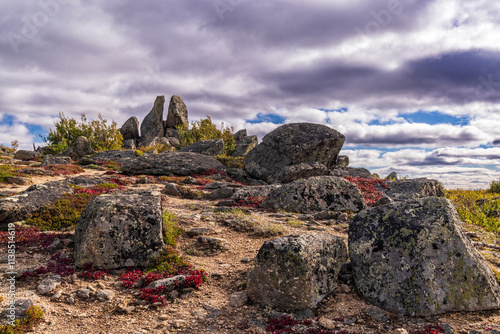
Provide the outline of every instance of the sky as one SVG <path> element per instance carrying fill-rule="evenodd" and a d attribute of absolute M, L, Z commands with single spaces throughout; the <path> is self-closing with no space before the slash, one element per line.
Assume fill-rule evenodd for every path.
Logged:
<path fill-rule="evenodd" d="M 12 140 L 18 140 L 22 149 L 44 144 L 42 138 L 58 119 L 59 112 L 78 119 L 83 112 L 89 119 L 96 119 L 99 114 L 121 126 L 129 117 L 135 116 L 141 121 L 151 109 L 157 95 L 180 95 L 186 103 L 191 121 L 210 116 L 215 123 L 225 122 L 236 131 L 243 128 L 260 139 L 267 133 L 284 123 L 307 122 L 323 124 L 342 132 L 347 137 L 341 153 L 350 156 L 351 167 L 364 167 L 383 177 L 395 170 L 400 176 L 437 178 L 448 188 L 479 189 L 500 178 L 500 53 L 498 35 L 500 28 L 500 1 L 434 0 L 311 0 L 307 1 L 289 0 L 144 0 L 140 1 L 54 0 L 1 0 L 0 6 L 0 143 L 9 147 Z"/>

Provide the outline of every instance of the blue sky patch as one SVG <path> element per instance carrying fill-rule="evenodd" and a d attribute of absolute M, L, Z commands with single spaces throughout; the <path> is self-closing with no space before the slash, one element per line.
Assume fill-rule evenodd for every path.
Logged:
<path fill-rule="evenodd" d="M 286 120 L 286 118 L 280 115 L 274 114 L 267 114 L 259 113 L 254 119 L 250 120 L 244 120 L 248 123 L 253 124 L 263 123 L 267 122 L 275 124 L 283 124 Z"/>
<path fill-rule="evenodd" d="M 420 111 L 413 113 L 402 113 L 398 114 L 398 117 L 403 119 L 410 123 L 420 123 L 432 125 L 441 124 L 450 124 L 456 126 L 464 126 L 470 124 L 470 116 L 454 116 L 442 113 L 438 111 L 424 111 L 420 110 Z M 396 124 L 392 121 L 383 122 L 379 120 L 374 120 L 369 123 L 369 125 L 385 125 Z"/>

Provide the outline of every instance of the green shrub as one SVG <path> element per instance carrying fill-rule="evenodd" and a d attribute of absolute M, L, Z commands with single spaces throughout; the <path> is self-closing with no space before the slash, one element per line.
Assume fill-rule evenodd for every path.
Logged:
<path fill-rule="evenodd" d="M 2 144 L 0 144 L 0 150 L 2 150 L 8 153 L 15 153 L 17 151 L 19 144 L 17 140 L 13 140 L 12 142 L 11 140 L 11 147 L 7 147 Z"/>
<path fill-rule="evenodd" d="M 244 167 L 243 163 L 244 157 L 234 157 L 226 155 L 222 154 L 224 155 L 219 155 L 216 157 L 222 164 L 228 168 L 234 168 L 243 169 Z"/>
<path fill-rule="evenodd" d="M 50 129 L 47 137 L 42 137 L 45 142 L 47 142 L 56 153 L 63 151 L 71 147 L 79 136 L 85 136 L 90 142 L 93 149 L 97 151 L 116 149 L 120 149 L 122 144 L 122 136 L 114 120 L 110 125 L 99 113 L 98 120 L 87 121 L 85 114 L 81 114 L 81 120 L 80 122 L 72 118 L 66 118 L 62 112 L 59 115 L 59 121 L 55 122 L 55 130 Z"/>
<path fill-rule="evenodd" d="M 492 181 L 488 190 L 486 191 L 489 193 L 491 193 L 500 194 L 500 180 L 498 181 Z"/>
<path fill-rule="evenodd" d="M 0 334 L 21 334 L 33 331 L 34 327 L 38 324 L 44 320 L 44 314 L 40 307 L 33 305 L 26 312 L 26 318 L 22 319 L 17 319 L 14 321 L 14 325 L 6 325 L 0 326 Z"/>
<path fill-rule="evenodd" d="M 235 151 L 235 143 L 233 135 L 233 129 L 223 123 L 222 122 L 221 127 L 219 130 L 216 125 L 212 123 L 210 116 L 206 116 L 208 118 L 193 122 L 190 130 L 186 124 L 177 128 L 180 137 L 181 147 L 187 146 L 203 140 L 209 140 L 222 138 L 224 141 L 224 145 L 223 154 L 229 156 Z"/>
<path fill-rule="evenodd" d="M 163 213 L 163 239 L 166 244 L 175 247 L 177 243 L 177 239 L 183 231 L 178 224 L 178 218 L 172 213 L 167 210 Z"/>
<path fill-rule="evenodd" d="M 170 245 L 162 249 L 159 255 L 150 259 L 150 264 L 147 270 L 149 272 L 166 272 L 170 274 L 174 274 L 180 270 L 185 269 L 190 267 L 190 264 L 181 257 L 178 252 L 174 250 Z"/>

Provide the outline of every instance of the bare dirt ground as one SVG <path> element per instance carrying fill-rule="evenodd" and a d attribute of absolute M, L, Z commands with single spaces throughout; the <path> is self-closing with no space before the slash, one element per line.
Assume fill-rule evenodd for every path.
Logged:
<path fill-rule="evenodd" d="M 118 272 L 98 280 L 83 279 L 76 275 L 65 277 L 55 291 L 61 293 L 58 298 L 37 295 L 37 286 L 44 277 L 21 279 L 16 281 L 17 298 L 29 297 L 46 312 L 46 320 L 35 328 L 36 333 L 194 333 L 264 333 L 269 316 L 275 316 L 279 312 L 247 303 L 243 306 L 230 303 L 230 295 L 238 291 L 245 290 L 246 277 L 253 264 L 253 260 L 262 244 L 276 236 L 258 236 L 252 232 L 237 231 L 226 224 L 214 213 L 215 202 L 183 199 L 165 196 L 164 207 L 178 216 L 180 225 L 185 231 L 198 227 L 211 228 L 211 236 L 227 240 L 228 250 L 207 256 L 194 256 L 185 253 L 192 248 L 195 240 L 185 234 L 181 235 L 177 248 L 195 267 L 205 269 L 209 280 L 198 290 L 184 293 L 164 306 L 156 307 L 144 304 L 138 300 L 138 289 L 126 289 L 121 286 Z M 332 329 L 344 329 L 352 333 L 396 333 L 395 329 L 403 328 L 411 332 L 423 329 L 426 324 L 450 324 L 456 331 L 467 333 L 477 329 L 481 333 L 489 333 L 489 328 L 500 330 L 500 310 L 474 313 L 454 313 L 425 318 L 409 318 L 383 311 L 390 321 L 386 324 L 375 320 L 366 313 L 372 306 L 358 296 L 352 284 L 343 284 L 314 310 L 314 316 L 309 319 L 319 328 L 319 324 Z M 347 240 L 347 225 L 330 222 L 311 225 L 297 223 L 296 217 L 283 216 L 251 209 L 251 216 L 263 223 L 276 223 L 284 228 L 282 235 L 318 232 L 339 235 Z M 43 266 L 48 262 L 51 253 L 29 248 L 16 253 L 18 272 Z M 103 288 L 117 292 L 113 300 L 101 302 L 96 298 L 95 293 Z M 88 288 L 92 291 L 89 298 L 76 297 L 73 305 L 67 299 L 83 288 Z M 33 182 L 40 183 L 60 179 L 65 177 L 35 177 Z M 1 296 L 6 296 L 6 279 L 2 276 L 0 286 Z M 3 185 L 5 190 L 21 192 L 25 187 Z M 135 185 L 135 187 L 163 189 L 161 184 Z M 1 263 L 0 268 L 1 273 L 8 271 L 7 264 Z M 74 249 L 64 248 L 63 252 L 71 255 Z M 85 174 L 94 175 L 103 172 L 91 170 Z M 1 304 L 2 309 L 8 305 L 5 297 Z M 0 257 L 7 253 L 7 249 L 0 249 Z"/>

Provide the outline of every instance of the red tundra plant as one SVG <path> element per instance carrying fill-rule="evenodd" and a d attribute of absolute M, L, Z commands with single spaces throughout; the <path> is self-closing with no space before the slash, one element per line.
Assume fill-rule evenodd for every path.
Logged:
<path fill-rule="evenodd" d="M 370 179 L 358 177 L 346 176 L 345 179 L 350 182 L 356 185 L 359 190 L 360 190 L 367 205 L 370 206 L 374 204 L 383 197 L 382 193 L 375 187 L 378 184 L 385 189 L 389 189 L 389 187 L 383 180 L 379 179 Z"/>

